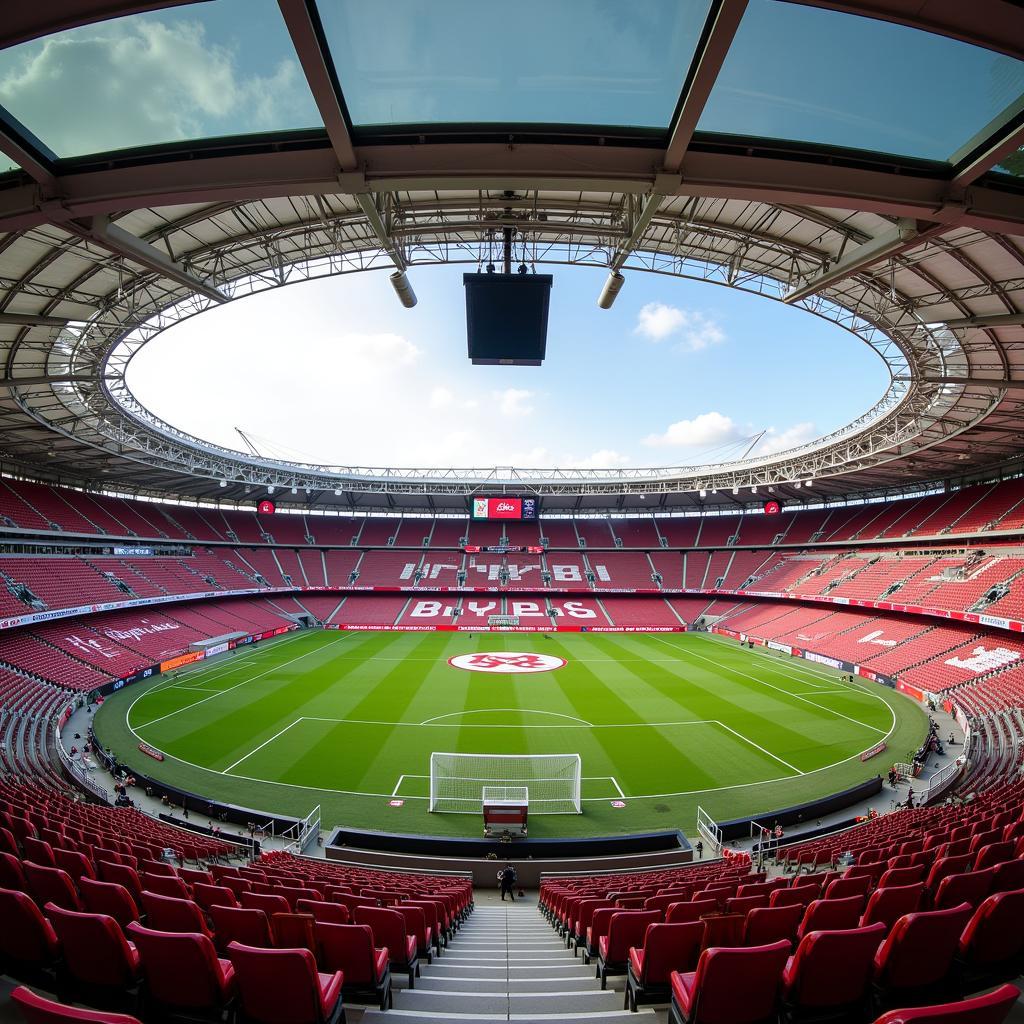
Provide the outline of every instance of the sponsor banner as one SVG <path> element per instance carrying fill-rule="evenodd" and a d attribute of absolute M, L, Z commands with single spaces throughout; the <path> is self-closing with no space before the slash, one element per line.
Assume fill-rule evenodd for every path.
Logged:
<path fill-rule="evenodd" d="M 536 545 L 525 546 L 521 545 L 490 545 L 486 546 L 474 545 L 468 545 L 463 547 L 463 551 L 470 554 L 481 553 L 494 553 L 498 554 L 517 553 L 543 554 L 545 550 L 543 546 Z"/>
<path fill-rule="evenodd" d="M 897 691 L 909 695 L 921 703 L 925 703 L 926 699 L 925 692 L 901 680 L 898 680 L 896 686 Z"/>
<path fill-rule="evenodd" d="M 155 553 L 155 549 L 151 547 L 115 547 L 112 549 L 114 557 L 135 556 L 153 556 Z"/>
<path fill-rule="evenodd" d="M 853 666 L 849 663 L 831 657 L 804 650 L 802 656 L 805 660 L 824 665 L 840 671 L 848 672 L 852 671 Z"/>
<path fill-rule="evenodd" d="M 226 652 L 231 648 L 228 642 L 224 642 L 208 648 L 203 651 L 204 656 L 208 658 Z"/>
<path fill-rule="evenodd" d="M 525 633 L 583 632 L 598 633 L 637 633 L 686 632 L 688 628 L 683 625 L 675 626 L 595 626 L 563 625 L 553 626 L 548 624 L 490 627 L 483 625 L 461 624 L 413 624 L 405 625 L 331 623 L 324 626 L 325 630 L 421 632 L 439 631 L 443 632 L 502 633 L 516 632 Z"/>
<path fill-rule="evenodd" d="M 791 654 L 792 650 L 791 645 L 786 644 L 772 640 L 768 640 L 765 645 L 770 649 L 780 651 L 787 654 Z"/>
<path fill-rule="evenodd" d="M 191 664 L 204 658 L 204 653 L 198 651 L 183 654 L 160 663 L 159 668 L 162 674 L 185 665 Z"/>
<path fill-rule="evenodd" d="M 859 756 L 861 761 L 865 762 L 881 753 L 887 749 L 887 743 L 883 740 L 878 743 L 874 746 L 862 752 Z"/>
<path fill-rule="evenodd" d="M 139 743 L 138 748 L 141 752 L 158 761 L 163 761 L 164 757 L 163 753 L 145 743 Z"/>

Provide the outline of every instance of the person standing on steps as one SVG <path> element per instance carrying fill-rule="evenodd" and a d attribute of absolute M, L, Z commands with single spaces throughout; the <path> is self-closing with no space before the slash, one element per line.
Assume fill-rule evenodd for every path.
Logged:
<path fill-rule="evenodd" d="M 501 899 L 504 903 L 506 894 L 508 894 L 512 902 L 515 902 L 513 887 L 516 881 L 516 871 L 509 862 L 498 874 L 498 879 L 500 883 Z"/>

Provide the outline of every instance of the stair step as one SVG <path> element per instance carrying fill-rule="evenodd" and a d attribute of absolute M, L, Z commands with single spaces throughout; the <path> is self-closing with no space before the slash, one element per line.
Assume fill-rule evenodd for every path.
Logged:
<path fill-rule="evenodd" d="M 623 996 L 617 991 L 554 992 L 534 993 L 459 993 L 453 992 L 398 989 L 394 991 L 394 1005 L 396 1009 L 414 1009 L 423 1012 L 440 1012 L 514 1013 L 526 1014 L 533 1018 L 540 1012 L 556 1014 L 567 1013 L 589 1013 L 596 1010 L 612 1010 L 620 1008 Z"/>
<path fill-rule="evenodd" d="M 594 978 L 594 966 L 584 965 L 580 959 L 526 967 L 510 966 L 504 963 L 487 966 L 471 966 L 464 964 L 450 964 L 443 961 L 437 961 L 429 967 L 430 977 L 446 977 L 451 976 L 486 979 L 490 978 L 515 979 L 541 978 L 553 976 L 571 977 L 580 976 Z"/>
<path fill-rule="evenodd" d="M 636 1013 L 620 1009 L 612 1011 L 588 1012 L 512 1014 L 502 1013 L 452 1013 L 422 1012 L 415 1010 L 401 1010 L 397 1008 L 382 1012 L 377 1008 L 368 1009 L 362 1016 L 360 1024 L 456 1024 L 497 1024 L 510 1021 L 516 1024 L 528 1024 L 532 1022 L 559 1024 L 624 1024 L 629 1021 L 638 1024 L 653 1024 L 657 1019 L 653 1010 L 645 1008 Z"/>
<path fill-rule="evenodd" d="M 462 976 L 424 976 L 417 980 L 415 992 L 444 992 L 520 994 L 536 993 L 593 991 L 597 982 L 594 976 L 594 970 L 588 968 L 587 973 L 572 977 L 566 977 L 559 974 L 542 978 L 519 978 L 511 980 L 504 976 L 498 978 L 486 979 Z"/>

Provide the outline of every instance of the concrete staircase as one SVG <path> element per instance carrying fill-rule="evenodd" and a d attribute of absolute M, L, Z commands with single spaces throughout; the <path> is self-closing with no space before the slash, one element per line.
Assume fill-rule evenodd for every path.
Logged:
<path fill-rule="evenodd" d="M 421 960 L 421 974 L 413 989 L 395 986 L 393 1010 L 367 1009 L 360 1018 L 353 1013 L 357 1008 L 347 1007 L 348 1020 L 371 1024 L 490 1024 L 502 1021 L 571 1024 L 622 1024 L 627 1021 L 655 1024 L 661 1018 L 648 1009 L 634 1015 L 622 1009 L 624 979 L 609 979 L 609 989 L 602 992 L 593 967 L 574 957 L 539 913 L 534 901 L 504 904 L 478 899 L 475 910 L 441 956 L 430 965 Z M 611 989 L 612 980 L 618 982 L 616 990 Z"/>

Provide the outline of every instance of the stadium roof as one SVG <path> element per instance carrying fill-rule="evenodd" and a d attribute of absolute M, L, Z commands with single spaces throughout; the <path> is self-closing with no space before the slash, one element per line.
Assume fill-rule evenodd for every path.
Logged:
<path fill-rule="evenodd" d="M 1019 472 L 1024 457 L 1024 8 L 1004 0 L 847 0 L 655 0 L 628 8 L 603 0 L 524 0 L 499 18 L 467 0 L 383 0 L 371 5 L 345 0 L 214 0 L 204 3 L 53 0 L 6 10 L 0 32 L 0 159 L 0 457 L 7 472 L 114 490 L 246 502 L 274 490 L 281 502 L 347 509 L 412 508 L 461 511 L 468 494 L 483 491 L 538 492 L 549 510 L 686 508 L 757 503 L 771 489 L 782 500 L 827 499 Z M 535 262 L 645 271 L 708 280 L 801 306 L 854 332 L 887 360 L 893 379 L 882 401 L 852 425 L 791 452 L 720 465 L 650 470 L 415 469 L 300 466 L 250 458 L 181 434 L 138 405 L 122 379 L 130 354 L 169 325 L 221 302 L 313 277 L 378 269 L 394 272 L 441 263 L 479 264 L 489 240 L 509 226 Z"/>

